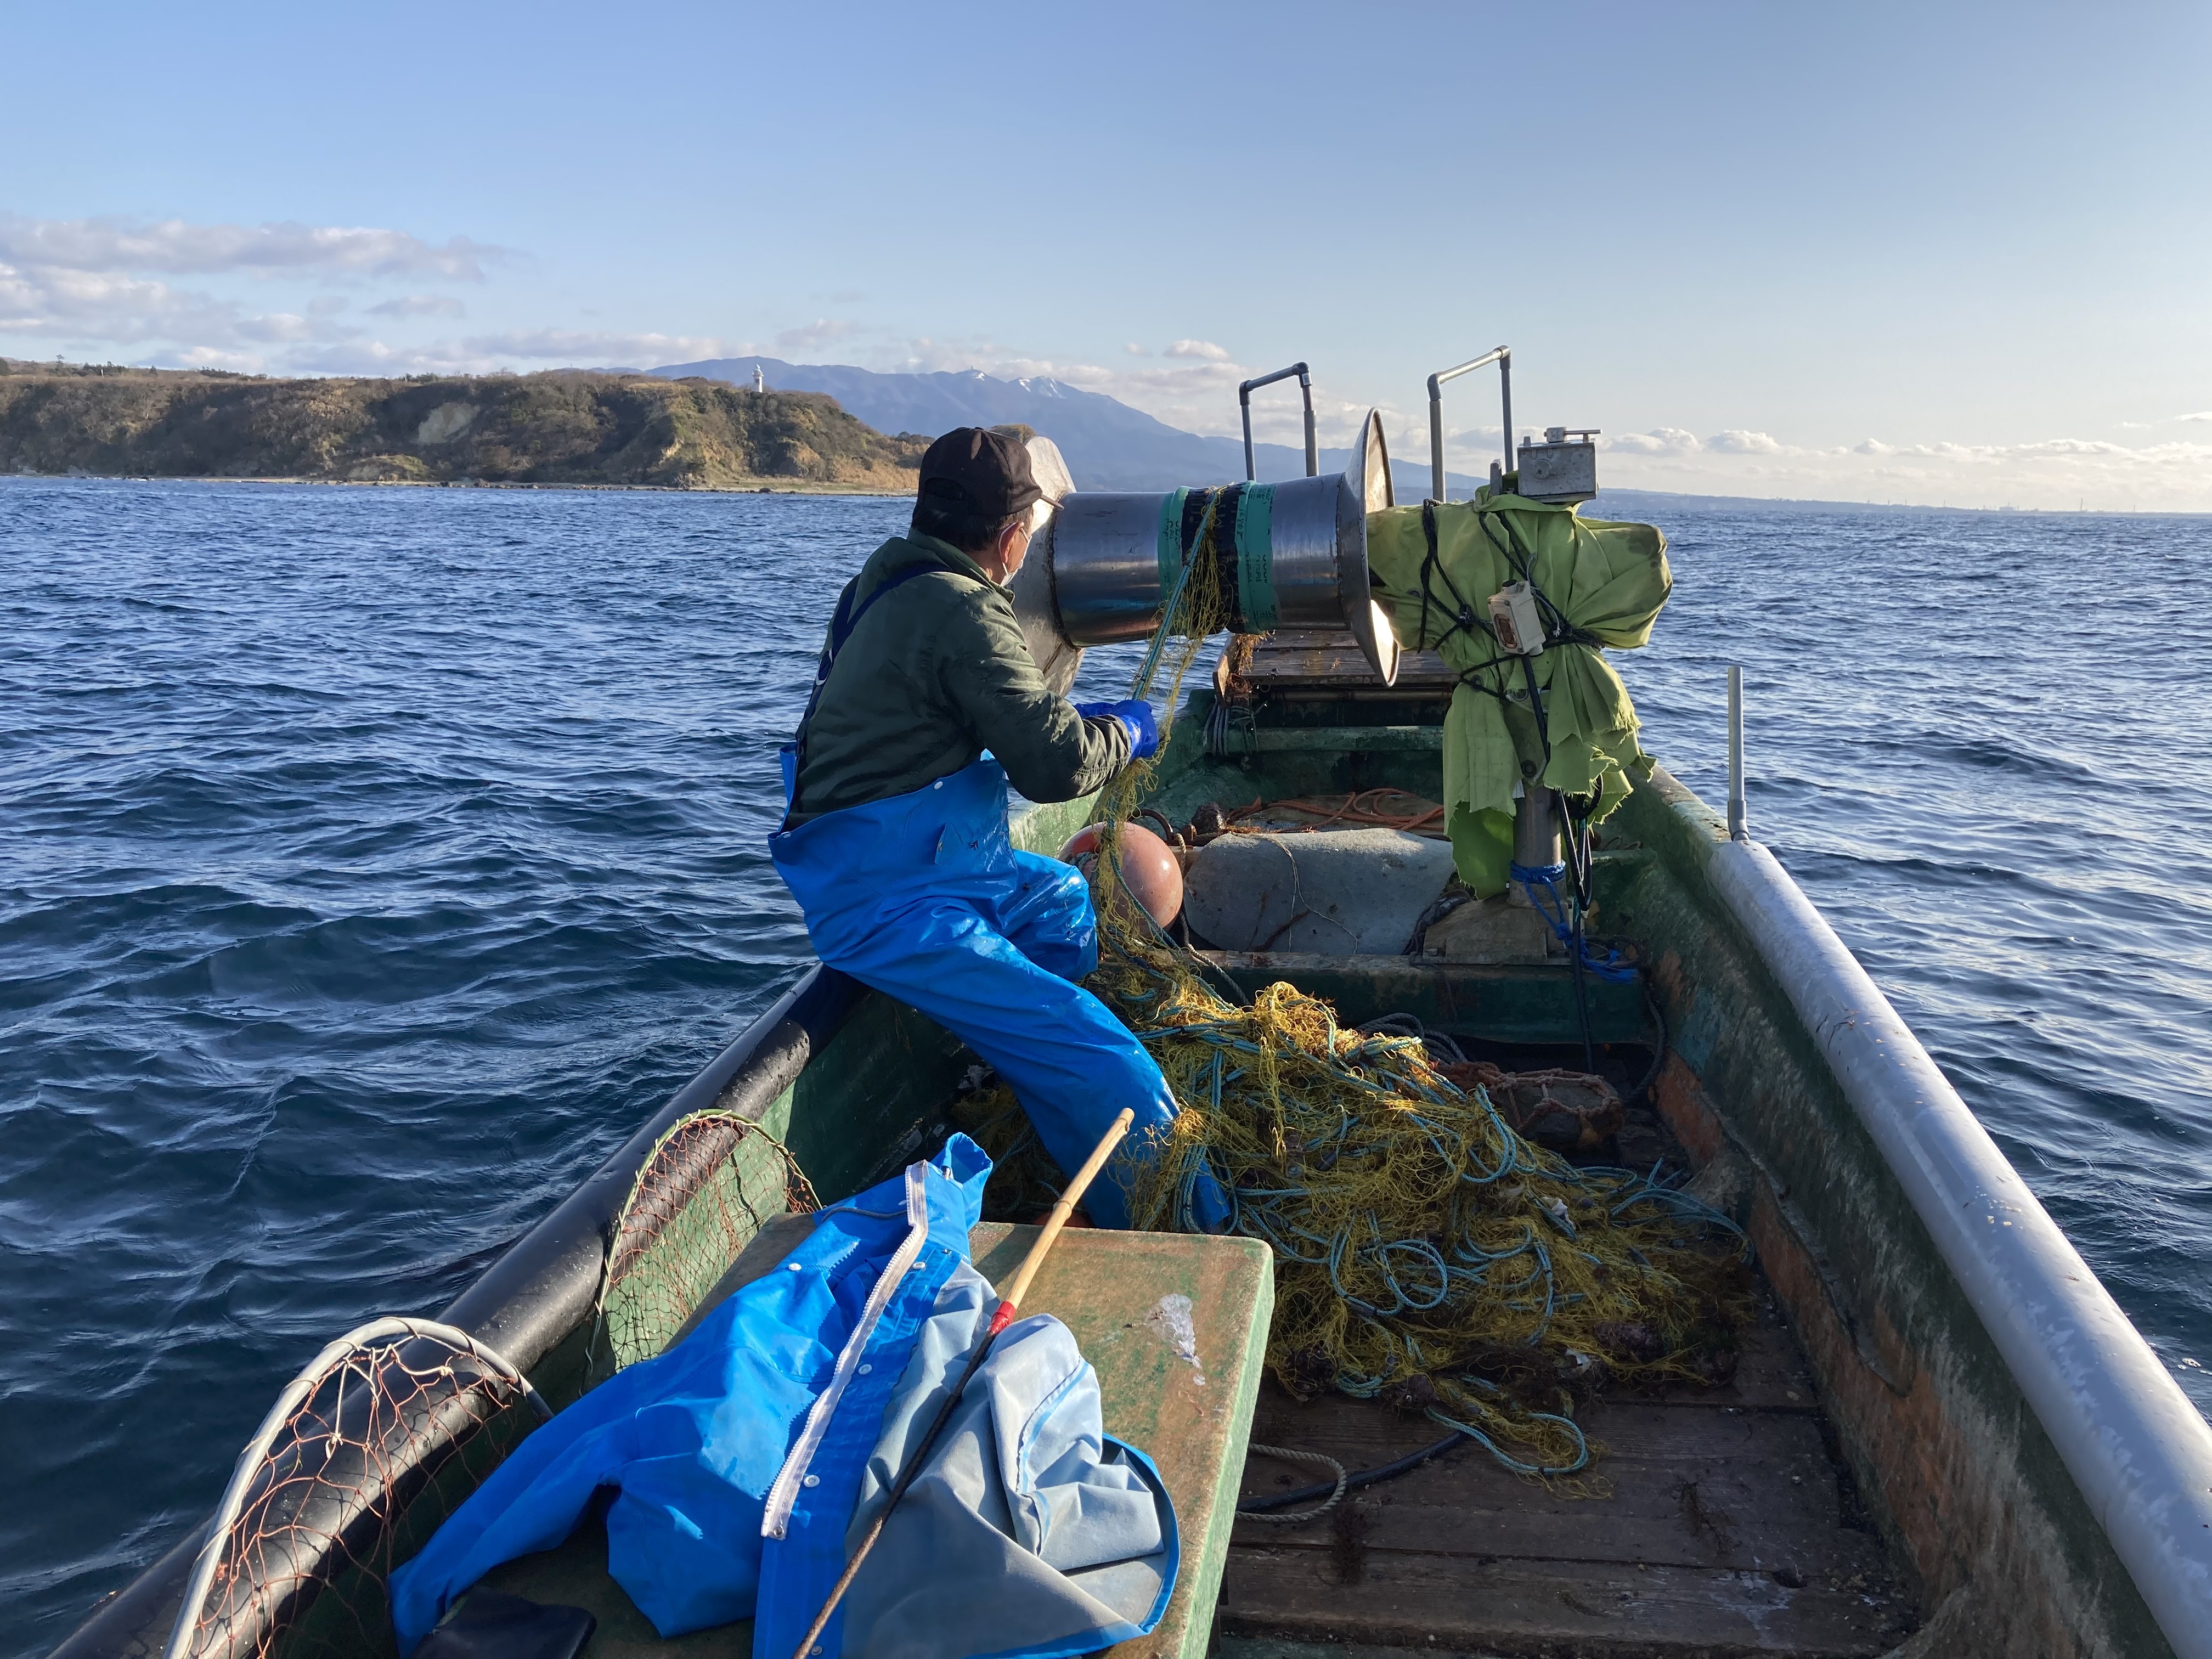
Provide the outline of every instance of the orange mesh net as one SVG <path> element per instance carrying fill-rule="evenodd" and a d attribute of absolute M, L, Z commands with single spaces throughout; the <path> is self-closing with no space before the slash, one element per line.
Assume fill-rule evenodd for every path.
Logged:
<path fill-rule="evenodd" d="M 240 1457 L 209 1539 L 198 1559 L 167 1650 L 167 1659 L 249 1659 L 391 1653 L 393 1646 L 386 1587 L 391 1571 L 407 1559 L 544 1414 L 544 1405 L 511 1365 L 458 1330 L 425 1322 L 386 1318 L 331 1343 L 287 1390 Z"/>

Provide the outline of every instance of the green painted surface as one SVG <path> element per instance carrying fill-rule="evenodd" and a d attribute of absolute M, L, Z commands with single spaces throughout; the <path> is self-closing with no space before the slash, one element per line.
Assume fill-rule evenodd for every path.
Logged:
<path fill-rule="evenodd" d="M 1356 750 L 1367 754 L 1394 752 L 1442 754 L 1443 730 L 1435 726 L 1409 725 L 1356 727 L 1267 727 L 1246 732 L 1232 726 L 1224 744 L 1230 755 L 1319 752 L 1331 755 Z"/>
<path fill-rule="evenodd" d="M 1273 1306 L 1273 1262 L 1266 1247 L 1254 1240 L 1074 1229 L 1061 1234 L 1024 1299 L 1024 1313 L 1052 1313 L 1067 1325 L 1099 1377 L 1106 1430 L 1151 1455 L 1169 1487 L 1182 1536 L 1182 1565 L 1168 1612 L 1152 1635 L 1107 1650 L 1122 1659 L 1205 1659 L 1227 1554 Z M 977 1268 L 996 1285 L 1010 1280 L 1040 1230 L 987 1223 L 970 1234 Z M 1188 1297 L 1196 1364 L 1176 1352 L 1161 1304 L 1172 1297 Z"/>
<path fill-rule="evenodd" d="M 839 1033 L 808 1064 L 793 1086 L 784 1141 L 825 1203 L 844 1198 L 933 1150 L 945 1133 L 947 1111 L 969 1057 L 963 1047 L 940 1026 L 903 1005 L 872 992 L 865 994 Z"/>
<path fill-rule="evenodd" d="M 1049 857 L 1057 855 L 1059 849 L 1090 820 L 1098 796 L 1095 792 L 1066 802 L 1027 806 L 1012 817 L 1010 837 L 1015 848 Z"/>
<path fill-rule="evenodd" d="M 1276 953 L 1217 953 L 1217 958 L 1249 997 L 1267 985 L 1285 980 L 1334 1005 L 1340 1025 L 1356 1025 L 1389 1013 L 1412 1013 L 1431 1030 L 1489 1042 L 1519 1044 L 1577 1044 L 1583 1035 L 1571 968 L 1564 964 L 1497 967 L 1431 964 L 1397 957 Z M 1592 1041 L 1601 1043 L 1645 1041 L 1650 1027 L 1639 986 L 1584 977 Z"/>

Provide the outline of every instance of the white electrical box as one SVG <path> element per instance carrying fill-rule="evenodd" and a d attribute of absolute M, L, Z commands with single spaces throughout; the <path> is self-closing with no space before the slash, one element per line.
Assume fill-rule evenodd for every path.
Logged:
<path fill-rule="evenodd" d="M 1545 629 L 1534 593 L 1528 582 L 1510 583 L 1487 601 L 1492 628 L 1501 648 L 1509 654 L 1531 656 L 1541 653 L 1545 645 Z"/>

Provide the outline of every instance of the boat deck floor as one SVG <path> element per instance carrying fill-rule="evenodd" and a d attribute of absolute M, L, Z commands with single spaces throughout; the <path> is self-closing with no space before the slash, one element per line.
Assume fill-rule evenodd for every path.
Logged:
<path fill-rule="evenodd" d="M 1603 1399 L 1579 1414 L 1589 1437 L 1605 1448 L 1582 1494 L 1511 1475 L 1478 1445 L 1465 1444 L 1402 1477 L 1349 1497 L 1334 1513 L 1300 1525 L 1238 1522 L 1219 1607 L 1224 1659 L 1316 1659 L 1317 1644 L 1437 1655 L 1654 1656 L 1780 1655 L 1856 1659 L 1887 1653 L 1912 1628 L 1913 1599 L 1896 1582 L 1881 1539 L 1863 1518 L 1850 1476 L 1832 1456 L 1811 1382 L 1794 1341 L 1769 1304 L 1747 1338 L 1732 1383 Z M 1271 1380 L 1263 1386 L 1252 1442 L 1328 1454 L 1353 1470 L 1385 1464 L 1437 1437 L 1432 1422 L 1335 1395 L 1300 1404 Z M 1253 1453 L 1244 1472 L 1247 1497 L 1313 1482 L 1316 1469 Z"/>

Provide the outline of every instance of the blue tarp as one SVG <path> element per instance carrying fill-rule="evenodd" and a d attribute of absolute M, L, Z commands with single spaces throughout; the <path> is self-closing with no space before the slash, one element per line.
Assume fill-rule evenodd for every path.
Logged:
<path fill-rule="evenodd" d="M 664 1637 L 753 1617 L 755 1659 L 787 1659 L 844 1565 L 848 1549 L 943 1401 L 996 1304 L 966 1255 L 990 1163 L 968 1138 L 956 1134 L 938 1158 L 819 1214 L 814 1231 L 781 1266 L 729 1298 L 669 1353 L 629 1367 L 529 1436 L 391 1583 L 399 1652 L 408 1654 L 460 1595 L 497 1564 L 562 1543 L 602 1489 L 614 1491 L 606 1515 L 610 1571 Z M 1003 1334 L 822 1641 L 825 1654 L 1053 1656 L 1086 1652 L 1150 1632 L 1164 1610 L 1179 1559 L 1172 1506 L 1143 1455 L 1103 1436 L 1096 1377 L 1056 1320 L 1018 1321 Z"/>

